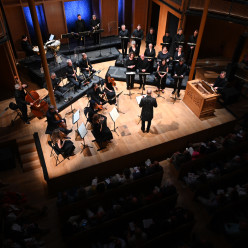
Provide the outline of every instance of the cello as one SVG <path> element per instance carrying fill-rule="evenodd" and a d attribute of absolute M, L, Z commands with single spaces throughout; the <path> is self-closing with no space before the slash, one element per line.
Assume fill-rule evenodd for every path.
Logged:
<path fill-rule="evenodd" d="M 32 104 L 31 108 L 30 106 L 31 111 L 37 118 L 41 118 L 41 117 L 45 116 L 48 109 L 48 104 L 45 100 L 41 99 L 40 98 L 39 94 L 35 91 L 30 91 L 30 92 L 25 88 L 26 93 L 25 101 L 30 104 L 31 102 Z M 15 79 L 18 84 L 21 85 L 21 83 L 20 79 L 16 76 L 15 75 Z"/>

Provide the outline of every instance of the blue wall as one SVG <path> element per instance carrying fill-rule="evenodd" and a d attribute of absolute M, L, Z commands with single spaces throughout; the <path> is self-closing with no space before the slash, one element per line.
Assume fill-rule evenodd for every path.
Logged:
<path fill-rule="evenodd" d="M 123 10 L 124 6 L 124 0 L 118 0 L 118 26 L 120 27 L 124 22 Z"/>
<path fill-rule="evenodd" d="M 89 23 L 92 16 L 92 10 L 91 1 L 89 0 L 82 0 L 80 1 L 76 1 L 64 2 L 64 6 L 66 19 L 68 31 L 69 32 L 75 31 L 75 23 L 77 19 L 77 14 L 80 14 L 82 18 L 86 22 L 86 26 L 89 26 Z"/>
<path fill-rule="evenodd" d="M 36 8 L 36 10 L 40 27 L 43 40 L 43 42 L 46 42 L 48 38 L 47 27 L 44 13 L 42 5 L 37 5 Z M 28 29 L 32 44 L 35 45 L 37 45 L 37 41 L 34 28 L 32 19 L 29 7 L 23 7 L 23 9 L 25 17 L 27 23 Z"/>

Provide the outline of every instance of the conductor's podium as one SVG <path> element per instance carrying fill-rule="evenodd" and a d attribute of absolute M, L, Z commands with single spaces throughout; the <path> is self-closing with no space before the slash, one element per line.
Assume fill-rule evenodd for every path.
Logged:
<path fill-rule="evenodd" d="M 185 104 L 189 107 L 196 116 L 200 118 L 208 116 L 213 114 L 215 110 L 216 103 L 218 96 L 218 95 L 210 85 L 206 82 L 202 80 L 198 79 L 196 80 L 188 81 L 185 93 L 183 100 Z"/>

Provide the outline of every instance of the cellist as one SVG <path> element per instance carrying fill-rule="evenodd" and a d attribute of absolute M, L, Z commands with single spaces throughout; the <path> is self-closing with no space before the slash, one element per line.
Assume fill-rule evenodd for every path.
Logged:
<path fill-rule="evenodd" d="M 68 134 L 73 131 L 71 130 L 73 129 L 69 129 L 68 131 L 66 124 L 66 120 L 61 117 L 59 113 L 58 115 L 58 110 L 55 109 L 55 106 L 51 105 L 50 105 L 46 114 L 47 120 L 47 125 L 46 134 L 50 134 L 51 135 L 54 130 L 59 128 L 59 130 L 67 135 Z"/>
<path fill-rule="evenodd" d="M 15 86 L 15 92 L 14 94 L 16 103 L 22 114 L 21 118 L 25 122 L 23 123 L 30 124 L 29 119 L 28 121 L 27 109 L 27 105 L 33 105 L 33 103 L 26 102 L 25 100 L 26 94 L 24 90 L 27 86 L 26 84 L 16 83 Z"/>

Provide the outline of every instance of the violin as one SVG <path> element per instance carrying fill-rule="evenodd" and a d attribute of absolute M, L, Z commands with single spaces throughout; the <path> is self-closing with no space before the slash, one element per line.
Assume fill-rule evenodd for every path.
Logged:
<path fill-rule="evenodd" d="M 108 83 L 111 83 L 114 88 L 116 85 L 116 81 L 115 83 L 114 78 L 108 77 Z"/>
<path fill-rule="evenodd" d="M 42 99 L 41 100 L 39 94 L 35 91 L 31 91 L 29 92 L 26 88 L 25 90 L 27 94 L 25 98 L 25 101 L 30 104 L 32 103 L 31 110 L 31 111 L 37 118 L 41 118 L 41 117 L 45 116 L 48 109 L 48 103 Z M 21 83 L 20 79 L 16 76 L 14 77 L 16 81 L 19 85 L 21 85 Z"/>
<path fill-rule="evenodd" d="M 103 105 L 102 105 L 95 103 L 95 109 L 100 110 L 102 110 L 103 109 Z"/>

